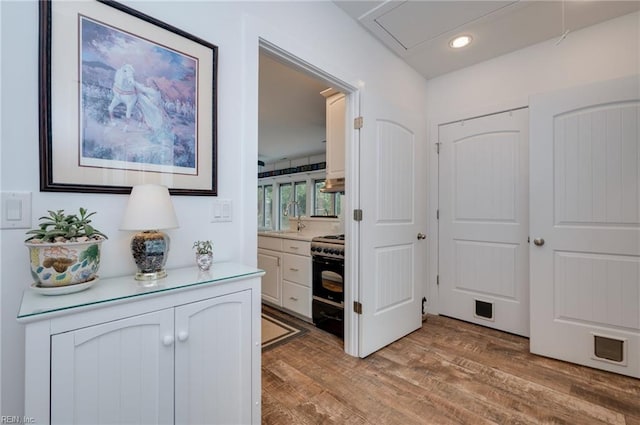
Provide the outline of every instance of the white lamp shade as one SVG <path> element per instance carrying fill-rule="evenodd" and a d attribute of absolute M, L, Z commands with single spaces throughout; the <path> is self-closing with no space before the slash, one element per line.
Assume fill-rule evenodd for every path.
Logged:
<path fill-rule="evenodd" d="M 129 198 L 126 209 L 120 228 L 122 230 L 134 230 L 138 231 L 147 230 L 156 230 L 178 228 L 178 222 L 167 186 L 152 184 L 134 185 Z"/>

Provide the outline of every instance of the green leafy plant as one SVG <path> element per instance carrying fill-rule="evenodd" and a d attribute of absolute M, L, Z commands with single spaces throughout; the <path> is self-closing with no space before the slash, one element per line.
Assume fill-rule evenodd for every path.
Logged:
<path fill-rule="evenodd" d="M 212 242 L 209 240 L 205 241 L 195 241 L 193 245 L 193 249 L 195 249 L 197 254 L 211 254 L 212 252 Z"/>
<path fill-rule="evenodd" d="M 70 242 L 94 239 L 95 240 L 104 239 L 108 239 L 106 235 L 89 224 L 91 223 L 90 217 L 97 213 L 94 212 L 88 213 L 87 210 L 81 207 L 78 214 L 65 214 L 63 210 L 53 211 L 49 210 L 49 216 L 39 217 L 40 223 L 38 227 L 25 233 L 30 236 L 24 242 L 41 242 L 46 243 L 58 241 L 61 242 Z"/>

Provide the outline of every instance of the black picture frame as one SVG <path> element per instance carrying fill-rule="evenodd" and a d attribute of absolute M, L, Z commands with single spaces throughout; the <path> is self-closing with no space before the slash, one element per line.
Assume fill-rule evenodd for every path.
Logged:
<path fill-rule="evenodd" d="M 135 184 L 154 183 L 166 185 L 172 195 L 217 196 L 217 65 L 218 47 L 204 40 L 115 1 L 99 0 L 92 2 L 59 2 L 47 0 L 40 2 L 39 73 L 40 190 L 44 192 L 70 192 L 128 194 Z M 142 45 L 150 57 L 142 59 L 132 54 L 128 55 L 143 64 L 142 69 L 160 70 L 180 76 L 173 80 L 162 75 L 146 76 L 146 82 L 137 82 L 138 74 L 129 79 L 136 88 L 122 92 L 115 83 L 109 88 L 106 82 L 110 78 L 115 81 L 119 67 L 95 53 L 108 54 L 109 42 L 115 51 L 115 40 L 133 40 L 130 46 Z M 152 60 L 159 61 L 166 57 L 164 66 L 144 66 Z M 102 34 L 101 41 L 89 40 L 90 34 Z M 119 57 L 115 53 L 107 58 Z"/>

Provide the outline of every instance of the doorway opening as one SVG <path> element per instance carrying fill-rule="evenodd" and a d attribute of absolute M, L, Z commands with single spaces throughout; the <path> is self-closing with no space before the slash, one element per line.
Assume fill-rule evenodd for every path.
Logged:
<path fill-rule="evenodd" d="M 341 192 L 324 191 L 329 165 L 322 167 L 327 160 L 325 112 L 327 95 L 340 94 L 344 96 L 343 120 L 347 124 L 357 115 L 358 103 L 357 89 L 262 39 L 259 43 L 259 100 L 258 157 L 259 171 L 258 190 L 259 230 L 273 230 L 284 231 L 296 228 L 291 221 L 294 216 L 299 224 L 301 216 L 306 216 L 312 225 L 324 225 L 328 222 L 337 222 L 345 237 L 345 294 L 344 305 L 350 305 L 358 292 L 356 266 L 358 245 L 357 226 L 344 226 L 344 213 L 353 208 L 353 195 L 357 193 L 358 181 L 357 132 L 344 129 L 344 145 L 342 155 L 344 166 L 343 172 L 345 185 Z M 357 353 L 358 330 L 357 317 L 345 309 L 344 347 L 347 353 L 353 355 Z M 266 297 L 271 306 L 278 303 L 278 297 Z M 283 289 L 272 291 L 271 295 L 276 294 L 283 295 Z M 305 129 L 303 121 L 307 122 Z"/>

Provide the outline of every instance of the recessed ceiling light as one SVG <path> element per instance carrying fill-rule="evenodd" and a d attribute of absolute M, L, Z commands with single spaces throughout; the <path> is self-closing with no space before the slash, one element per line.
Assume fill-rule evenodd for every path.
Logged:
<path fill-rule="evenodd" d="M 450 47 L 456 49 L 462 48 L 470 44 L 473 38 L 469 35 L 462 35 L 456 37 L 449 42 Z"/>

